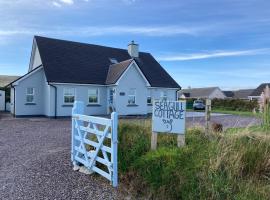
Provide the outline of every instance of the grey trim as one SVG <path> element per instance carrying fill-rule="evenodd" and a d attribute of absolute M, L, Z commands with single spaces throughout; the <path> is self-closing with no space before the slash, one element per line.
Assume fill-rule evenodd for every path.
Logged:
<path fill-rule="evenodd" d="M 36 103 L 26 103 L 23 105 L 36 105 Z"/>
<path fill-rule="evenodd" d="M 128 104 L 127 107 L 138 107 L 138 105 L 136 104 Z"/>
<path fill-rule="evenodd" d="M 102 105 L 98 104 L 88 104 L 85 106 L 90 107 L 100 107 Z"/>
<path fill-rule="evenodd" d="M 73 104 L 63 104 L 62 107 L 73 107 Z"/>

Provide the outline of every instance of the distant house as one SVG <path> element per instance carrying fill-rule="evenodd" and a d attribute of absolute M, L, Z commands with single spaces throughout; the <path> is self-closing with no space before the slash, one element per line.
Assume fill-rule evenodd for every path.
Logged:
<path fill-rule="evenodd" d="M 240 89 L 242 90 L 230 91 L 223 91 L 224 95 L 225 93 L 226 98 L 239 99 L 245 100 L 249 100 L 249 95 L 255 90 L 253 89 Z"/>
<path fill-rule="evenodd" d="M 35 36 L 33 42 L 31 57 L 28 73 L 11 83 L 11 112 L 16 116 L 27 116 L 38 115 L 51 117 L 66 116 L 70 116 L 73 104 L 75 100 L 85 102 L 85 114 L 90 115 L 103 115 L 108 114 L 113 110 L 117 111 L 119 115 L 143 115 L 151 112 L 153 100 L 160 99 L 176 100 L 177 96 L 177 91 L 181 88 L 178 84 L 163 68 L 150 53 L 139 52 L 138 45 L 133 42 L 129 44 L 127 49 L 122 49 L 82 43 Z"/>
<path fill-rule="evenodd" d="M 0 88 L 3 88 L 15 80 L 19 78 L 19 76 L 14 76 L 4 75 L 0 75 Z"/>
<path fill-rule="evenodd" d="M 9 92 L 6 93 L 6 89 L 5 86 L 6 86 L 15 80 L 19 78 L 19 76 L 2 75 L 0 75 L 0 111 L 4 111 L 8 109 L 10 109 L 6 107 L 6 98 L 10 99 L 9 98 Z"/>
<path fill-rule="evenodd" d="M 257 87 L 249 96 L 250 101 L 251 100 L 255 100 L 253 99 L 257 100 L 259 99 L 262 93 L 268 84 L 269 88 L 270 87 L 270 83 L 263 83 Z"/>
<path fill-rule="evenodd" d="M 180 91 L 179 90 L 178 96 L 179 94 L 179 98 L 187 98 L 204 99 L 216 99 L 214 98 L 222 99 L 226 98 L 225 94 L 223 93 L 219 87 L 207 87 L 205 88 L 200 88 L 184 89 Z"/>

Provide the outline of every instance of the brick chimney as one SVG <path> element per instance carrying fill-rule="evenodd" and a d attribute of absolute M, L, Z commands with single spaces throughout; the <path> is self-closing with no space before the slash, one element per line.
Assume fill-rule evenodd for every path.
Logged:
<path fill-rule="evenodd" d="M 133 58 L 135 58 L 139 57 L 139 45 L 138 44 L 134 44 L 136 43 L 132 40 L 130 44 L 128 44 L 128 51 L 129 55 Z"/>

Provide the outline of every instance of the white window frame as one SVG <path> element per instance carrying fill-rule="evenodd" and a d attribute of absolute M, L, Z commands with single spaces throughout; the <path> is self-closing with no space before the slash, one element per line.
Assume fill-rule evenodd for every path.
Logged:
<path fill-rule="evenodd" d="M 130 88 L 128 94 L 128 105 L 135 105 L 136 103 L 136 88 Z M 130 97 L 134 97 L 134 103 L 130 103 L 129 101 Z M 134 94 L 131 94 L 131 91 L 134 91 Z"/>
<path fill-rule="evenodd" d="M 89 88 L 88 91 L 88 104 L 99 104 L 100 102 L 100 97 L 99 99 L 100 92 L 98 88 Z M 91 102 L 89 101 L 90 93 L 89 95 L 90 91 L 89 93 L 90 90 L 95 90 L 97 93 L 97 102 Z"/>
<path fill-rule="evenodd" d="M 161 95 L 160 96 L 162 101 L 165 100 L 167 101 L 168 99 L 168 94 L 166 90 L 162 90 L 164 91 L 161 91 Z"/>
<path fill-rule="evenodd" d="M 74 102 L 75 102 L 76 96 L 76 89 L 74 88 L 65 87 L 64 89 L 63 87 L 63 103 L 66 105 L 73 105 Z M 73 102 L 65 102 L 65 98 L 66 96 L 71 97 L 75 96 L 74 97 L 74 100 Z M 66 91 L 67 90 L 73 90 L 74 94 L 72 95 L 65 95 Z"/>
<path fill-rule="evenodd" d="M 35 103 L 35 88 L 33 87 L 27 87 L 26 90 L 26 103 Z M 33 97 L 33 101 L 29 102 L 27 97 L 29 96 L 32 96 Z M 28 89 L 32 89 L 33 92 L 31 93 L 32 94 L 28 93 Z"/>
<path fill-rule="evenodd" d="M 147 101 L 147 105 L 152 105 L 153 101 L 151 94 L 151 91 L 148 90 Z M 149 97 L 150 99 L 150 104 L 148 101 Z"/>

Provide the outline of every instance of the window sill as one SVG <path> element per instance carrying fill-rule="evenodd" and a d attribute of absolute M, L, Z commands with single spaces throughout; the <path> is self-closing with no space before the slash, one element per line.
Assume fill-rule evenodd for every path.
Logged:
<path fill-rule="evenodd" d="M 137 107 L 139 105 L 135 104 L 128 104 L 127 107 Z"/>
<path fill-rule="evenodd" d="M 73 104 L 63 104 L 62 107 L 73 107 Z"/>
<path fill-rule="evenodd" d="M 25 103 L 25 105 L 36 105 L 36 103 Z"/>
<path fill-rule="evenodd" d="M 98 104 L 88 104 L 87 107 L 100 107 L 102 105 Z"/>

